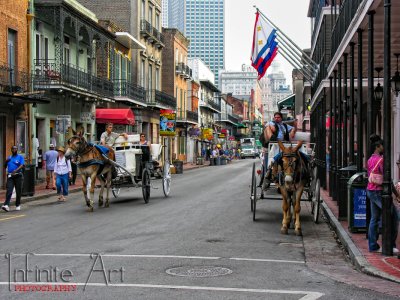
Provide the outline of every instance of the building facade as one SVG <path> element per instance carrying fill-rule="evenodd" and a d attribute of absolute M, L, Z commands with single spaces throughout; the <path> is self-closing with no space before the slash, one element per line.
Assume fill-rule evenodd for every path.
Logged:
<path fill-rule="evenodd" d="M 225 0 L 215 0 L 211 1 L 203 0 L 168 0 L 168 11 L 169 18 L 168 23 L 168 27 L 177 28 L 183 32 L 188 37 L 191 42 L 189 49 L 189 57 L 194 58 L 201 58 L 215 75 L 216 83 L 218 83 L 218 75 L 219 70 L 224 69 L 225 63 L 224 51 L 225 51 Z"/>

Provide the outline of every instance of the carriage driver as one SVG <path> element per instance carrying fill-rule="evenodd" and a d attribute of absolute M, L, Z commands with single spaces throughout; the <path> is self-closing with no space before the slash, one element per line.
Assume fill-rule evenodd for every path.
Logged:
<path fill-rule="evenodd" d="M 100 140 L 101 144 L 102 145 L 112 147 L 119 136 L 123 136 L 126 140 L 128 137 L 127 133 L 123 133 L 119 134 L 119 133 L 112 132 L 113 126 L 113 124 L 111 123 L 107 123 L 106 126 L 106 131 L 102 133 Z"/>

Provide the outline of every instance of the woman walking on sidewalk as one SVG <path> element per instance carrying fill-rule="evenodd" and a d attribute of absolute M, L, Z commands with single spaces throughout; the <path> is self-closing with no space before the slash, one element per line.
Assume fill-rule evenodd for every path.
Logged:
<path fill-rule="evenodd" d="M 369 159 L 367 165 L 369 182 L 367 188 L 367 196 L 370 201 L 371 217 L 368 232 L 368 246 L 370 252 L 381 252 L 381 248 L 377 242 L 379 237 L 379 224 L 382 214 L 382 194 L 383 162 L 383 141 L 378 135 L 372 135 L 370 139 L 374 152 Z M 393 224 L 391 238 L 392 236 L 392 243 L 393 251 L 396 255 L 399 252 L 395 245 L 398 231 L 398 220 L 397 215 L 392 206 L 392 220 Z"/>
<path fill-rule="evenodd" d="M 58 147 L 57 149 L 58 155 L 54 170 L 54 172 L 56 176 L 56 183 L 58 199 L 60 201 L 66 201 L 66 196 L 68 196 L 68 191 L 69 179 L 71 176 L 72 172 L 70 160 L 66 160 L 65 155 L 64 157 L 65 151 L 64 147 Z M 62 190 L 62 195 L 61 192 L 61 188 Z"/>

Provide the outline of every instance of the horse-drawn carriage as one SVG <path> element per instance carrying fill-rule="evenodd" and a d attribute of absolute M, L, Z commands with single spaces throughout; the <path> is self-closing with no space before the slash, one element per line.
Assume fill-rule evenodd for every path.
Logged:
<path fill-rule="evenodd" d="M 318 223 L 320 207 L 320 181 L 318 177 L 317 168 L 314 161 L 314 152 L 315 144 L 307 142 L 292 143 L 278 142 L 270 142 L 267 149 L 268 163 L 272 163 L 277 154 L 281 152 L 281 160 L 275 167 L 275 173 L 271 182 L 263 182 L 268 179 L 263 176 L 263 162 L 258 170 L 255 163 L 253 163 L 250 195 L 251 205 L 251 210 L 253 213 L 253 220 L 256 221 L 257 202 L 262 199 L 274 200 L 282 199 L 284 213 L 281 233 L 287 233 L 287 229 L 292 220 L 292 215 L 291 206 L 295 217 L 295 224 L 296 234 L 301 235 L 299 215 L 300 211 L 300 201 L 309 201 L 311 204 L 311 210 L 314 222 Z M 268 172 L 273 172 L 271 165 Z M 299 154 L 300 150 L 303 154 Z"/>
<path fill-rule="evenodd" d="M 141 187 L 143 196 L 145 203 L 149 202 L 151 187 L 155 188 L 151 183 L 151 179 L 157 179 L 162 178 L 162 186 L 165 197 L 169 197 L 171 180 L 170 164 L 165 155 L 163 160 L 162 157 L 162 150 L 167 147 L 160 144 L 142 145 L 139 144 L 139 135 L 130 135 L 127 142 L 121 138 L 117 139 L 114 146 L 115 154 L 115 161 L 111 162 L 114 166 L 117 174 L 112 180 L 111 185 L 111 189 L 114 197 L 118 197 L 121 187 Z"/>
<path fill-rule="evenodd" d="M 156 178 L 162 178 L 162 186 L 165 197 L 168 197 L 170 192 L 171 178 L 170 165 L 166 155 L 162 155 L 162 151 L 165 146 L 159 144 L 145 145 L 139 145 L 140 135 L 129 135 L 127 140 L 121 137 L 116 140 L 113 149 L 89 143 L 80 135 L 76 135 L 69 139 L 66 157 L 78 156 L 78 166 L 81 172 L 83 184 L 83 192 L 89 211 L 93 211 L 94 190 L 96 179 L 100 180 L 101 188 L 99 195 L 99 207 L 103 206 L 103 195 L 104 187 L 107 188 L 105 207 L 109 207 L 109 191 L 112 191 L 114 197 L 118 197 L 122 187 L 140 187 L 145 203 L 149 202 L 151 188 L 155 188 L 150 181 Z M 87 178 L 91 178 L 90 192 L 91 196 L 89 200 L 87 194 Z"/>

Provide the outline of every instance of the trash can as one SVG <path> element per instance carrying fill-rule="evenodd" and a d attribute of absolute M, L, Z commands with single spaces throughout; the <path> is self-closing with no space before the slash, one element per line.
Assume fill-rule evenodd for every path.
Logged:
<path fill-rule="evenodd" d="M 210 158 L 210 166 L 214 166 L 215 164 L 215 158 L 211 157 Z"/>
<path fill-rule="evenodd" d="M 227 159 L 225 157 L 221 157 L 221 165 L 226 165 L 227 163 Z"/>
<path fill-rule="evenodd" d="M 36 166 L 34 165 L 25 165 L 24 176 L 23 186 L 22 191 L 22 196 L 33 196 L 35 192 L 35 180 Z"/>
<path fill-rule="evenodd" d="M 204 160 L 203 157 L 198 157 L 196 163 L 198 165 L 203 165 L 204 164 Z"/>
<path fill-rule="evenodd" d="M 351 177 L 352 176 L 357 172 L 357 166 L 355 165 L 350 165 L 352 166 L 345 167 L 338 170 L 338 175 L 337 173 L 338 179 L 338 192 L 337 190 L 338 195 L 337 200 L 338 198 L 338 204 L 339 220 L 346 220 L 347 218 L 348 206 L 347 183 Z"/>
<path fill-rule="evenodd" d="M 173 165 L 174 165 L 176 170 L 176 174 L 182 174 L 183 172 L 183 161 L 182 161 L 176 160 L 178 161 L 174 161 Z"/>
<path fill-rule="evenodd" d="M 364 171 L 353 175 L 349 180 L 347 184 L 348 194 L 348 225 L 349 231 L 353 233 L 366 231 L 366 204 L 367 200 L 366 193 L 367 182 Z"/>
<path fill-rule="evenodd" d="M 221 166 L 221 156 L 220 158 L 219 156 L 215 158 L 215 165 L 219 166 L 220 164 Z"/>

